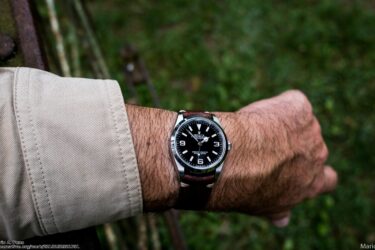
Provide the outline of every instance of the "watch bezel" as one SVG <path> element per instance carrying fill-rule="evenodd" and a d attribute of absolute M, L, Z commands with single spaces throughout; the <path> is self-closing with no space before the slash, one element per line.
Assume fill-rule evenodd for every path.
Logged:
<path fill-rule="evenodd" d="M 172 153 L 176 162 L 185 168 L 188 168 L 191 172 L 200 174 L 201 173 L 208 173 L 213 171 L 217 168 L 221 166 L 227 155 L 229 146 L 228 145 L 228 140 L 224 130 L 219 123 L 214 120 L 216 119 L 210 119 L 198 114 L 188 117 L 186 117 L 177 122 L 172 133 L 171 138 L 170 144 Z M 180 156 L 177 151 L 176 144 L 176 136 L 180 128 L 185 124 L 194 121 L 198 120 L 203 120 L 217 127 L 219 131 L 223 136 L 224 140 L 223 147 L 223 152 L 219 159 L 211 164 L 204 167 L 196 167 L 185 162 Z"/>

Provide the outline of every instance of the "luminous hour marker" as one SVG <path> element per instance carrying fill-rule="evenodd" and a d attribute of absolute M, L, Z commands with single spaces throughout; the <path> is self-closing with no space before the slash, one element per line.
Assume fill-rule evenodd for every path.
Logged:
<path fill-rule="evenodd" d="M 211 161 L 211 160 L 209 156 L 207 156 L 207 159 L 210 163 Z"/>
<path fill-rule="evenodd" d="M 209 125 L 205 131 L 208 132 L 210 128 Z"/>
<path fill-rule="evenodd" d="M 192 131 L 193 131 L 192 127 L 190 126 L 188 126 L 189 130 Z"/>
<path fill-rule="evenodd" d="M 217 136 L 217 134 L 214 134 L 211 136 L 212 138 Z"/>
<path fill-rule="evenodd" d="M 186 134 L 182 132 L 182 135 L 186 137 L 187 137 L 187 134 Z"/>
<path fill-rule="evenodd" d="M 199 129 L 200 131 L 201 125 L 202 124 L 197 124 L 198 131 Z"/>
<path fill-rule="evenodd" d="M 212 153 L 216 155 L 218 155 L 218 153 L 217 152 L 213 150 Z"/>
<path fill-rule="evenodd" d="M 189 151 L 187 150 L 186 150 L 181 153 L 184 154 L 185 154 Z"/>
<path fill-rule="evenodd" d="M 194 158 L 194 156 L 191 156 L 189 160 L 191 162 Z"/>

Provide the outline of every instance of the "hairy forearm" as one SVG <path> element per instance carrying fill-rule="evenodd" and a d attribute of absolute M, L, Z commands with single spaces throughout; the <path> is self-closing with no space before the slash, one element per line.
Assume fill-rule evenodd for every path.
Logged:
<path fill-rule="evenodd" d="M 142 188 L 144 207 L 144 211 L 155 211 L 164 210 L 173 207 L 178 195 L 178 182 L 177 173 L 173 164 L 171 156 L 169 152 L 169 141 L 171 132 L 177 115 L 175 112 L 159 109 L 136 106 L 127 104 L 126 107 L 134 145 L 137 158 Z"/>

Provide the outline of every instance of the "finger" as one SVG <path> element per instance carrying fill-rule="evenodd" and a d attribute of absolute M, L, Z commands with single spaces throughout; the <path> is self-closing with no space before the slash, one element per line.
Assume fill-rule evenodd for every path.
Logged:
<path fill-rule="evenodd" d="M 291 215 L 291 210 L 275 214 L 269 215 L 268 217 L 272 224 L 277 227 L 286 227 L 289 223 Z"/>
<path fill-rule="evenodd" d="M 290 216 L 286 216 L 288 217 L 285 217 L 281 219 L 273 221 L 272 222 L 273 225 L 279 228 L 281 228 L 285 227 L 289 224 L 290 218 Z"/>
<path fill-rule="evenodd" d="M 332 167 L 328 166 L 326 166 L 323 171 L 324 171 L 324 185 L 323 183 L 321 190 L 320 189 L 319 193 L 325 193 L 333 191 L 336 188 L 338 180 L 338 176 L 336 172 Z"/>
<path fill-rule="evenodd" d="M 307 194 L 306 198 L 313 198 L 321 194 L 322 194 L 333 191 L 335 188 L 337 184 L 337 175 L 335 171 L 330 167 L 325 165 L 318 175 L 314 178 Z"/>

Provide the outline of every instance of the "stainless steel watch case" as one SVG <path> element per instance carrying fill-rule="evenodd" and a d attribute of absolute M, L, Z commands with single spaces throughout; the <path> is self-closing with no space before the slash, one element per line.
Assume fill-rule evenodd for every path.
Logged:
<path fill-rule="evenodd" d="M 227 152 L 231 150 L 231 144 L 228 140 L 219 120 L 215 115 L 212 115 L 212 121 L 216 123 L 222 130 L 224 135 L 224 137 L 226 144 L 226 150 L 222 160 L 208 169 L 204 169 L 200 170 L 201 169 L 192 168 L 188 166 L 184 166 L 184 163 L 180 161 L 176 151 L 175 145 L 176 139 L 176 133 L 181 124 L 190 118 L 184 118 L 184 113 L 187 111 L 183 110 L 178 111 L 178 115 L 170 141 L 171 148 L 171 152 L 177 168 L 180 177 L 184 176 L 185 172 L 185 169 L 188 168 L 194 173 L 199 175 L 200 174 L 204 174 L 209 173 L 215 171 L 215 180 L 218 178 L 222 170 L 226 156 Z M 208 112 L 203 112 L 206 113 L 210 113 Z"/>

